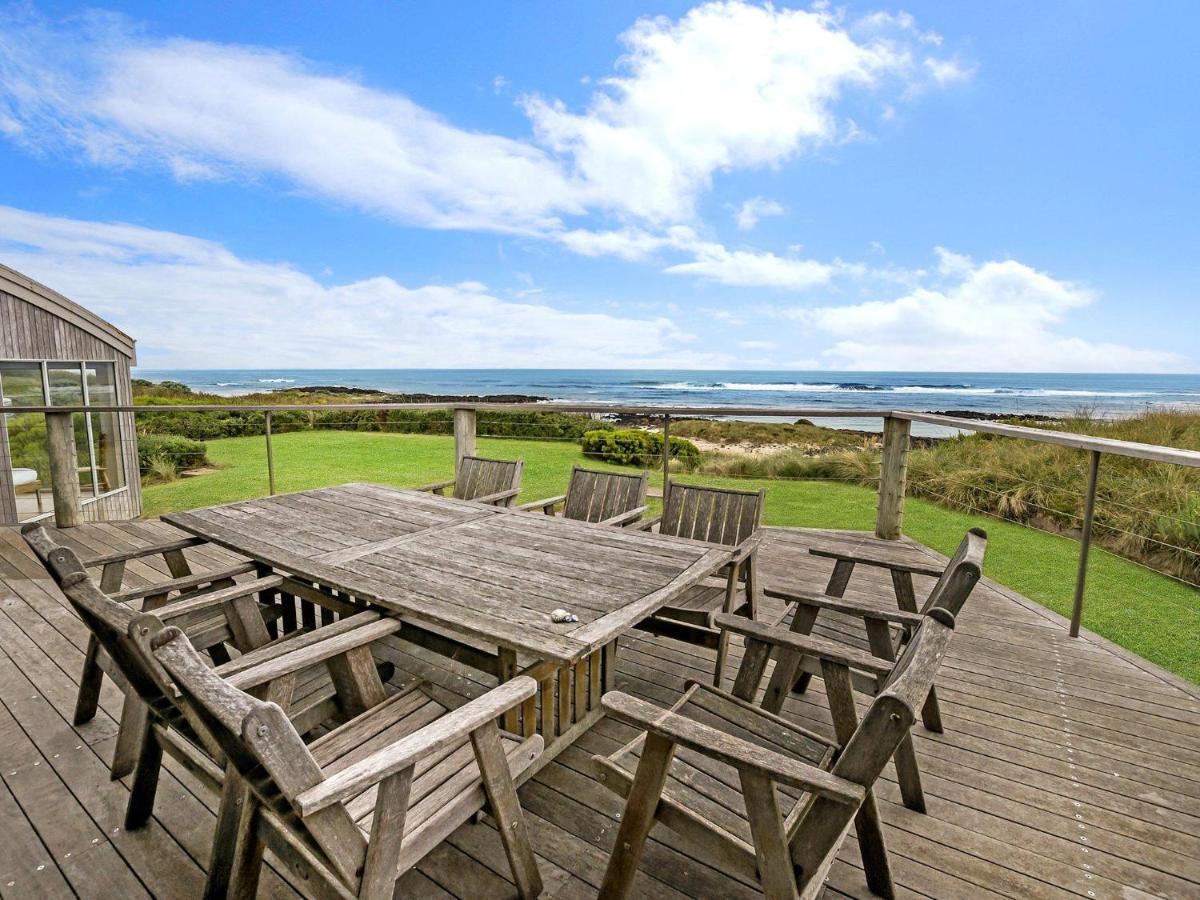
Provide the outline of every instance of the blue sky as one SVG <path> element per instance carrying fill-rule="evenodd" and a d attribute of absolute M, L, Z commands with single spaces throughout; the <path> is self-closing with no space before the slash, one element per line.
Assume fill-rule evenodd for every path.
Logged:
<path fill-rule="evenodd" d="M 1179 39 L 1200 27 L 1200 7 L 1189 3 L 1052 3 L 769 6 L 736 3 L 472 4 L 259 4 L 19 4 L 0 11 L 0 260 L 58 289 L 134 334 L 144 367 L 540 366 L 1067 371 L 1196 371 L 1200 253 L 1197 88 L 1200 64 Z"/>

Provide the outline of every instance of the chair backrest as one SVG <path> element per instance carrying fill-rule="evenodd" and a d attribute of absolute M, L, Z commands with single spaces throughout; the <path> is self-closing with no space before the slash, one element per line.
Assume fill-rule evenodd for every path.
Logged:
<path fill-rule="evenodd" d="M 573 469 L 562 514 L 564 518 L 593 522 L 606 520 L 644 505 L 647 492 L 648 472 L 643 471 L 637 474 L 592 470 L 576 465 Z"/>
<path fill-rule="evenodd" d="M 77 555 L 69 548 L 56 543 L 43 526 L 33 525 L 22 529 L 25 540 L 72 605 L 88 628 L 141 699 L 157 711 L 166 713 L 171 704 L 162 687 L 163 682 L 158 672 L 149 667 L 130 636 L 130 628 L 146 614 L 140 614 L 103 593 L 88 575 Z"/>
<path fill-rule="evenodd" d="M 943 608 L 935 608 L 925 618 L 906 647 L 884 687 L 875 698 L 831 770 L 831 772 L 870 789 L 915 721 L 933 685 L 954 629 L 954 616 Z M 791 854 L 799 873 L 798 882 L 802 896 L 809 896 L 806 887 L 823 880 L 843 837 L 850 827 L 857 810 L 846 804 L 816 795 L 804 811 L 791 838 Z"/>
<path fill-rule="evenodd" d="M 765 491 L 742 491 L 729 489 L 686 485 L 668 480 L 666 487 L 660 533 L 732 546 L 736 546 L 760 528 Z"/>
<path fill-rule="evenodd" d="M 523 465 L 523 460 L 498 460 L 472 456 L 464 456 L 457 472 L 455 486 L 455 498 L 469 500 L 520 487 Z M 515 496 L 502 501 L 502 505 L 511 506 L 515 501 Z"/>
<path fill-rule="evenodd" d="M 958 616 L 963 605 L 981 576 L 988 535 L 982 528 L 971 528 L 965 535 L 956 552 L 932 590 L 921 610 L 923 614 L 937 607 L 945 609 L 954 616 Z"/>
<path fill-rule="evenodd" d="M 303 844 L 318 851 L 326 865 L 352 888 L 356 888 L 365 858 L 366 842 L 343 803 L 336 803 L 301 819 L 291 803 L 299 794 L 325 780 L 322 771 L 284 711 L 276 703 L 260 700 L 234 687 L 212 671 L 179 628 L 167 627 L 152 641 L 151 652 L 176 687 L 184 703 L 200 721 L 265 808 L 275 811 L 281 821 Z"/>

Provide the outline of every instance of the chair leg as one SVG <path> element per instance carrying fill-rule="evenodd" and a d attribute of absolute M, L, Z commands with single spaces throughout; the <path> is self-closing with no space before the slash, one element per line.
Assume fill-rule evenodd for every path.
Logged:
<path fill-rule="evenodd" d="M 250 900 L 256 896 L 263 862 L 264 845 L 258 833 L 258 805 L 245 782 L 230 765 L 226 769 L 211 859 L 204 894 L 205 900 L 219 900 L 226 897 L 241 900 Z"/>
<path fill-rule="evenodd" d="M 133 830 L 145 825 L 152 815 L 161 766 L 162 756 L 162 748 L 152 728 L 148 727 L 145 731 L 135 770 L 129 799 L 127 805 L 124 826 L 127 830 Z"/>
<path fill-rule="evenodd" d="M 728 653 L 729 633 L 722 629 L 718 639 L 717 656 L 714 670 L 713 683 L 717 688 L 721 687 L 723 672 Z M 726 613 L 732 613 L 734 608 L 739 578 L 740 566 L 734 563 L 730 568 L 728 576 L 724 601 L 722 609 Z"/>
<path fill-rule="evenodd" d="M 935 687 L 931 687 L 930 691 L 922 708 L 921 715 L 924 726 L 927 730 L 937 733 L 943 733 L 944 729 L 940 713 L 940 708 L 937 697 Z"/>
<path fill-rule="evenodd" d="M 483 785 L 491 811 L 496 821 L 519 895 L 524 900 L 531 900 L 541 894 L 543 885 L 507 760 L 500 742 L 498 726 L 494 720 L 471 733 L 472 746 L 481 772 Z"/>
<path fill-rule="evenodd" d="M 612 853 L 597 900 L 623 900 L 630 895 L 646 840 L 655 821 L 655 815 L 675 752 L 674 743 L 656 734 L 649 733 L 632 783 Z"/>
<path fill-rule="evenodd" d="M 100 651 L 100 646 L 95 636 L 91 634 L 88 641 L 72 723 L 77 726 L 92 720 L 96 713 L 103 680 L 103 671 L 99 665 L 98 658 Z"/>
<path fill-rule="evenodd" d="M 760 770 L 745 767 L 738 770 L 753 840 L 761 885 L 767 900 L 795 900 L 798 894 L 795 872 L 785 833 L 774 782 Z"/>
<path fill-rule="evenodd" d="M 803 658 L 800 653 L 780 653 L 768 684 L 762 706 L 769 712 L 777 713 L 781 710 L 789 692 L 803 693 L 807 687 L 811 676 L 807 673 L 802 673 L 797 677 Z M 794 612 L 790 629 L 794 634 L 807 635 L 811 633 L 819 612 L 818 607 L 799 604 Z"/>
<path fill-rule="evenodd" d="M 873 893 L 888 900 L 893 900 L 895 892 L 887 851 L 877 806 L 873 792 L 868 792 L 854 822 L 868 886 Z"/>
<path fill-rule="evenodd" d="M 903 802 L 906 807 L 922 814 L 927 813 L 916 755 L 911 734 L 905 734 L 898 746 L 893 757 Z"/>
<path fill-rule="evenodd" d="M 745 562 L 747 599 L 750 619 L 759 621 L 759 609 L 760 593 L 758 585 L 756 556 L 752 554 Z"/>
<path fill-rule="evenodd" d="M 130 687 L 124 701 L 116 744 L 110 769 L 110 775 L 113 780 L 118 780 L 133 772 L 146 737 L 149 724 L 148 714 L 145 705 Z"/>

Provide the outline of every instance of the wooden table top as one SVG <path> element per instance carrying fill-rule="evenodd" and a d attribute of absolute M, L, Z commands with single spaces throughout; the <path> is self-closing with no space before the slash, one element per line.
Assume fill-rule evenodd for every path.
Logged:
<path fill-rule="evenodd" d="M 543 659 L 572 663 L 599 649 L 727 563 L 731 550 L 698 542 L 478 504 L 415 491 L 358 483 L 164 515 L 163 521 L 274 568 L 401 613 L 403 617 L 438 625 Z M 577 615 L 578 623 L 552 623 L 550 611 L 561 607 Z"/>

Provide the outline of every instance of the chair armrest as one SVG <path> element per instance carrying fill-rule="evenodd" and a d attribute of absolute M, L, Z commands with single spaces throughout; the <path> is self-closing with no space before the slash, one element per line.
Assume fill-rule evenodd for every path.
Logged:
<path fill-rule="evenodd" d="M 940 578 L 945 570 L 931 566 L 894 561 L 864 553 L 857 553 L 851 554 L 817 548 L 809 548 L 810 554 L 821 557 L 844 561 L 914 574 L 925 575 L 936 578 Z"/>
<path fill-rule="evenodd" d="M 421 492 L 433 492 L 442 490 L 455 484 L 455 479 L 451 479 L 445 481 L 433 483 L 414 488 L 413 490 Z"/>
<path fill-rule="evenodd" d="M 245 690 L 302 670 L 373 642 L 401 630 L 402 620 L 368 611 L 343 621 L 315 630 L 300 637 L 276 642 L 253 651 L 245 656 L 269 650 L 276 652 L 265 653 L 245 664 L 243 656 L 215 670 L 233 686 Z"/>
<path fill-rule="evenodd" d="M 147 556 L 161 554 L 184 549 L 205 543 L 204 539 L 197 537 L 189 537 L 159 544 L 88 558 L 81 563 L 88 568 L 106 565 L 111 563 L 135 560 Z"/>
<path fill-rule="evenodd" d="M 278 587 L 284 581 L 281 575 L 271 575 L 251 581 L 216 590 L 180 598 L 154 610 L 154 614 L 167 625 L 177 618 L 213 607 L 222 606 L 230 601 Z"/>
<path fill-rule="evenodd" d="M 519 505 L 517 508 L 521 510 L 530 510 L 551 508 L 556 505 L 562 502 L 567 498 L 565 494 Z"/>
<path fill-rule="evenodd" d="M 519 488 L 513 488 L 474 498 L 472 502 L 489 505 L 494 505 L 499 502 L 516 496 L 519 492 Z"/>
<path fill-rule="evenodd" d="M 731 564 L 739 564 L 755 553 L 760 545 L 763 538 L 763 534 L 761 530 L 757 530 L 734 548 Z"/>
<path fill-rule="evenodd" d="M 118 602 L 127 602 L 132 600 L 166 594 L 175 591 L 183 592 L 222 580 L 231 579 L 236 576 L 256 571 L 256 563 L 246 562 L 222 569 L 200 572 L 177 578 L 150 584 L 111 595 L 112 599 Z"/>
<path fill-rule="evenodd" d="M 652 527 L 658 524 L 662 521 L 663 516 L 659 514 L 642 521 L 635 526 L 636 530 L 647 531 L 651 530 Z"/>
<path fill-rule="evenodd" d="M 311 815 L 333 804 L 346 801 L 387 777 L 414 765 L 423 757 L 453 746 L 475 731 L 536 694 L 537 682 L 527 676 L 519 676 L 502 684 L 480 697 L 446 714 L 413 734 L 408 735 L 331 775 L 319 784 L 301 793 L 292 802 L 302 817 Z"/>
<path fill-rule="evenodd" d="M 643 505 L 600 521 L 598 524 L 614 526 L 626 526 L 634 524 L 646 511 L 648 507 Z"/>
<path fill-rule="evenodd" d="M 889 609 L 863 602 L 833 597 L 823 594 L 813 594 L 766 589 L 764 595 L 792 603 L 817 607 L 843 613 L 862 619 L 876 619 L 906 625 L 919 626 L 924 619 L 923 615 L 895 609 Z"/>
<path fill-rule="evenodd" d="M 770 626 L 741 616 L 719 613 L 713 617 L 714 625 L 723 630 L 739 634 L 746 638 L 761 641 L 783 649 L 817 657 L 824 660 L 885 677 L 891 673 L 894 663 L 880 659 L 869 654 L 836 642 L 807 635 L 801 635 L 784 628 Z"/>
<path fill-rule="evenodd" d="M 697 752 L 739 768 L 749 767 L 765 774 L 773 780 L 844 803 L 857 806 L 866 795 L 863 787 L 848 780 L 676 713 L 637 699 L 618 691 L 603 695 L 601 702 L 605 711 L 623 722 L 646 730 Z"/>

